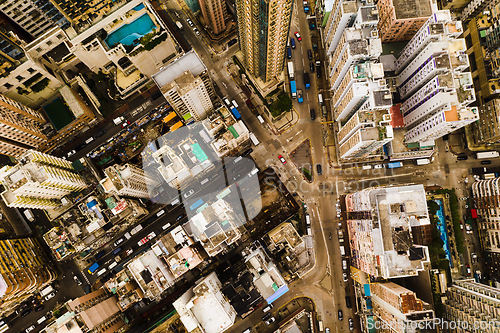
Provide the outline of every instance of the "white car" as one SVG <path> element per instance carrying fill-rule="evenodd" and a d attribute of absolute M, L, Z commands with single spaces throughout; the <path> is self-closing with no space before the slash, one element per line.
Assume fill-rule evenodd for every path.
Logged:
<path fill-rule="evenodd" d="M 231 102 L 226 98 L 223 99 L 223 100 L 226 105 L 229 106 L 231 105 Z"/>
<path fill-rule="evenodd" d="M 55 292 L 51 292 L 51 293 L 46 296 L 45 295 L 45 300 L 47 301 L 54 297 L 55 296 Z"/>
<path fill-rule="evenodd" d="M 187 192 L 183 194 L 184 198 L 186 198 L 186 199 L 190 197 L 190 196 L 194 194 L 194 190 L 192 189 Z"/>
<path fill-rule="evenodd" d="M 35 329 L 35 325 L 32 325 L 25 330 L 27 333 L 28 333 L 34 330 Z"/>
<path fill-rule="evenodd" d="M 193 30 L 197 36 L 200 36 L 200 31 L 195 27 L 194 26 Z"/>
<path fill-rule="evenodd" d="M 378 164 L 374 166 L 374 169 L 382 169 L 383 167 L 383 165 L 382 164 Z"/>
<path fill-rule="evenodd" d="M 67 157 L 70 157 L 76 153 L 76 150 L 72 150 L 67 153 Z"/>
<path fill-rule="evenodd" d="M 344 272 L 343 275 L 343 281 L 346 282 L 348 281 L 348 277 L 347 273 Z"/>
<path fill-rule="evenodd" d="M 195 24 L 191 21 L 193 20 L 187 19 L 186 20 L 189 26 L 193 27 L 194 25 Z"/>

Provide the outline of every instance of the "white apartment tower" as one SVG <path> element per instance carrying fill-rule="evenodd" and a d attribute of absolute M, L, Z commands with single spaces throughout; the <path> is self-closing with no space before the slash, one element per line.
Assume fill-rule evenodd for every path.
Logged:
<path fill-rule="evenodd" d="M 191 118 L 197 121 L 204 119 L 214 108 L 212 100 L 215 96 L 212 82 L 208 74 L 207 69 L 194 51 L 191 51 L 186 54 L 167 66 L 157 73 L 153 75 L 153 79 L 156 83 L 166 99 L 180 117 L 189 122 Z"/>
<path fill-rule="evenodd" d="M 122 166 L 118 165 L 114 165 L 105 169 L 104 171 L 107 177 L 101 181 L 106 192 L 114 192 L 120 196 L 125 196 L 143 198 L 149 198 L 148 185 L 154 185 L 156 182 L 145 174 L 144 170 L 136 166 L 130 164 L 126 164 Z M 109 188 L 103 184 L 109 182 L 111 182 Z"/>
<path fill-rule="evenodd" d="M 464 39 L 458 37 L 463 31 L 461 21 L 452 21 L 449 10 L 435 12 L 404 48 L 396 62 L 397 83 L 401 97 L 404 101 L 401 106 L 404 121 L 407 131 L 405 138 L 407 143 L 426 142 L 434 140 L 478 120 L 478 111 L 476 107 L 468 107 L 469 104 L 475 101 L 475 97 L 471 73 L 464 70 L 470 66 L 466 52 L 467 48 Z"/>
<path fill-rule="evenodd" d="M 47 138 L 42 132 L 41 126 L 47 122 L 40 113 L 17 102 L 5 96 L 0 94 L 0 154 L 17 157 L 24 153 L 31 148 L 37 148 L 47 142 Z"/>
<path fill-rule="evenodd" d="M 55 208 L 61 205 L 60 199 L 72 192 L 79 192 L 87 187 L 82 177 L 75 172 L 70 162 L 66 160 L 31 150 L 29 150 L 26 154 L 19 158 L 19 163 L 14 167 L 6 166 L 0 169 L 0 181 L 4 188 L 4 192 L 0 193 L 2 198 L 8 207 L 46 209 Z"/>

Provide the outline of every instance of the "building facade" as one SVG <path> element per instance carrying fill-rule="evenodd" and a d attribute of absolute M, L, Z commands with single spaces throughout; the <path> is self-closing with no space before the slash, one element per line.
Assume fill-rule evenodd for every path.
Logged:
<path fill-rule="evenodd" d="M 47 209 L 59 207 L 61 204 L 61 199 L 72 192 L 77 192 L 85 189 L 87 185 L 82 177 L 75 172 L 71 163 L 63 159 L 31 150 L 29 150 L 26 154 L 19 158 L 19 163 L 14 167 L 6 166 L 0 170 L 0 180 L 5 189 L 0 195 L 8 207 Z"/>
<path fill-rule="evenodd" d="M 423 147 L 427 142 L 432 141 L 478 120 L 479 114 L 477 107 L 469 107 L 475 100 L 472 77 L 470 72 L 466 71 L 469 65 L 464 38 L 458 38 L 463 31 L 461 22 L 452 20 L 449 11 L 438 11 L 431 16 L 404 48 L 396 62 L 397 83 L 400 95 L 403 100 L 401 107 L 404 123 L 407 129 L 405 136 L 406 143 L 419 143 Z"/>
<path fill-rule="evenodd" d="M 0 154 L 17 157 L 24 153 L 27 149 L 36 148 L 47 142 L 47 138 L 42 132 L 42 125 L 46 123 L 45 119 L 41 115 L 40 113 L 17 102 L 7 97 L 0 94 Z"/>
<path fill-rule="evenodd" d="M 47 261 L 44 257 L 37 240 L 33 238 L 21 238 L 19 239 L 0 240 L 0 302 L 1 306 L 0 314 L 3 316 L 11 312 L 25 300 L 41 290 L 57 278 L 53 269 L 47 266 Z"/>
<path fill-rule="evenodd" d="M 126 196 L 142 198 L 149 198 L 148 186 L 153 186 L 157 182 L 146 175 L 143 169 L 130 164 L 126 164 L 122 166 L 118 165 L 114 165 L 105 169 L 104 171 L 107 177 L 101 181 L 101 183 L 107 193 L 113 192 L 121 196 Z M 103 186 L 108 185 L 108 181 L 110 186 Z"/>
<path fill-rule="evenodd" d="M 500 143 L 500 99 L 496 98 L 484 103 L 479 106 L 479 120 L 471 126 L 473 132 L 474 143 L 480 145 L 490 145 Z"/>
<path fill-rule="evenodd" d="M 447 321 L 453 323 L 462 322 L 461 326 L 470 328 L 466 330 L 449 330 L 454 332 L 465 331 L 496 333 L 500 332 L 500 289 L 483 284 L 478 283 L 473 279 L 465 279 L 463 280 L 454 280 L 452 285 L 447 290 L 445 305 Z"/>
<path fill-rule="evenodd" d="M 239 0 L 236 3 L 240 48 L 242 52 L 243 60 L 243 64 L 250 74 L 266 82 L 281 76 L 284 66 L 285 50 L 288 39 L 293 2 L 290 0 L 253 0 L 249 1 Z"/>
<path fill-rule="evenodd" d="M 181 118 L 188 122 L 194 121 L 199 121 L 205 118 L 214 108 L 212 100 L 215 98 L 215 94 L 212 81 L 205 66 L 196 53 L 191 51 L 164 68 L 153 76 L 153 78 L 163 95 L 179 116 Z"/>
<path fill-rule="evenodd" d="M 351 265 L 369 275 L 373 280 L 412 276 L 416 276 L 418 272 L 424 270 L 426 264 L 430 262 L 428 248 L 414 243 L 413 227 L 431 224 L 428 215 L 425 191 L 422 185 L 406 185 L 408 186 L 370 188 L 349 194 L 345 196 L 347 219 L 347 227 L 349 235 L 351 254 Z"/>
<path fill-rule="evenodd" d="M 217 35 L 225 31 L 226 26 L 225 19 L 227 15 L 226 2 L 221 0 L 200 0 L 199 2 L 201 10 L 205 24 L 213 34 Z"/>
<path fill-rule="evenodd" d="M 426 324 L 431 324 L 434 319 L 434 312 L 431 305 L 418 298 L 415 293 L 408 289 L 400 286 L 392 282 L 378 283 L 370 284 L 370 290 L 373 309 L 373 313 L 376 319 L 381 322 L 381 327 L 391 327 L 390 332 L 399 333 L 412 332 L 411 327 L 427 327 Z"/>
<path fill-rule="evenodd" d="M 483 250 L 485 251 L 487 263 L 485 266 L 487 268 L 490 279 L 500 282 L 500 201 L 498 200 L 500 193 L 500 178 L 492 178 L 494 179 L 481 180 L 472 184 L 472 193 L 476 203 L 478 218 L 478 222 L 479 236 Z"/>
<path fill-rule="evenodd" d="M 410 40 L 414 35 L 422 26 L 433 13 L 432 2 L 428 0 L 379 0 L 377 3 L 377 7 L 379 11 L 379 31 L 383 43 L 392 42 L 400 42 Z"/>

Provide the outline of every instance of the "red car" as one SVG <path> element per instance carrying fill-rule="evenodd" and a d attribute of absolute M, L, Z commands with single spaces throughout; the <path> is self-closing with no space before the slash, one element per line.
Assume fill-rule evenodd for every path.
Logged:
<path fill-rule="evenodd" d="M 299 33 L 298 32 L 294 32 L 296 33 L 294 34 L 298 41 L 301 41 L 302 39 Z"/>
<path fill-rule="evenodd" d="M 278 157 L 280 161 L 284 164 L 286 164 L 286 161 L 282 155 L 279 155 Z"/>

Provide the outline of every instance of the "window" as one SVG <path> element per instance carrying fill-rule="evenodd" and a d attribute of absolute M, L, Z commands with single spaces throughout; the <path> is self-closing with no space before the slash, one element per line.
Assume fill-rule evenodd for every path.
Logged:
<path fill-rule="evenodd" d="M 34 69 L 30 67 L 30 68 L 27 69 L 27 71 L 31 74 L 32 74 L 36 71 Z"/>
<path fill-rule="evenodd" d="M 12 86 L 13 88 L 13 85 L 8 83 L 5 83 L 4 86 L 5 88 L 10 89 Z"/>
<path fill-rule="evenodd" d="M 25 78 L 23 76 L 19 75 L 17 77 L 16 75 L 16 79 L 19 81 L 21 81 Z"/>

